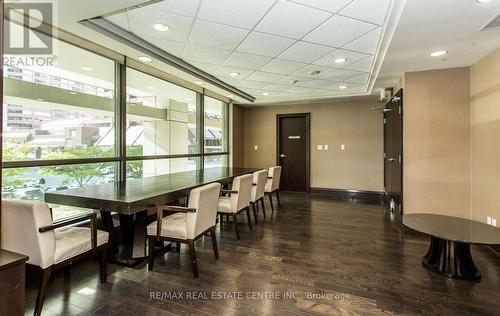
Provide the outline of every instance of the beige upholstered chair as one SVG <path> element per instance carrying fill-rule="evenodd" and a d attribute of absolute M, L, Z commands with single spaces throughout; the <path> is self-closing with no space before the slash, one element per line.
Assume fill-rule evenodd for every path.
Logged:
<path fill-rule="evenodd" d="M 258 203 L 261 202 L 264 218 L 266 217 L 265 211 L 264 200 L 264 195 L 265 185 L 267 180 L 268 170 L 261 170 L 253 173 L 253 183 L 251 193 L 251 197 L 250 202 L 252 206 L 253 211 L 256 224 L 258 222 L 257 215 L 258 207 Z"/>
<path fill-rule="evenodd" d="M 217 206 L 220 190 L 220 183 L 213 183 L 191 190 L 189 197 L 188 207 L 170 206 L 157 206 L 157 221 L 154 222 L 147 226 L 147 232 L 149 248 L 148 266 L 149 270 L 153 269 L 156 241 L 170 241 L 177 242 L 178 248 L 181 243 L 187 243 L 189 247 L 189 251 L 191 258 L 193 275 L 197 279 L 198 273 L 194 242 L 209 231 L 212 241 L 215 258 L 218 259 L 218 253 L 216 240 L 215 229 L 217 214 Z M 163 211 L 174 212 L 175 214 L 163 217 Z"/>
<path fill-rule="evenodd" d="M 274 211 L 272 196 L 273 193 L 276 193 L 276 197 L 278 202 L 279 207 L 281 205 L 280 202 L 279 192 L 280 178 L 282 167 L 280 166 L 274 166 L 269 169 L 268 179 L 266 184 L 265 187 L 265 192 L 269 197 L 270 202 L 272 211 Z"/>
<path fill-rule="evenodd" d="M 253 175 L 249 174 L 247 175 L 239 176 L 234 178 L 233 181 L 231 190 L 221 190 L 222 193 L 226 193 L 227 195 L 219 198 L 218 207 L 218 212 L 221 217 L 220 221 L 222 222 L 222 215 L 228 215 L 232 216 L 233 223 L 237 239 L 240 240 L 239 228 L 237 219 L 237 215 L 242 212 L 246 211 L 249 228 L 252 230 L 252 226 L 249 207 L 250 203 Z"/>
<path fill-rule="evenodd" d="M 41 268 L 43 273 L 41 284 L 38 293 L 34 314 L 40 316 L 46 292 L 52 271 L 71 264 L 85 255 L 89 255 L 96 251 L 100 251 L 100 278 L 102 283 L 106 283 L 106 274 L 107 264 L 106 260 L 108 233 L 96 229 L 96 217 L 95 213 L 70 218 L 53 223 L 50 209 L 46 203 L 27 201 L 21 201 L 3 200 L 2 207 L 1 248 L 29 256 L 28 264 Z M 84 227 L 73 227 L 69 225 L 80 223 L 90 220 L 90 228 Z"/>

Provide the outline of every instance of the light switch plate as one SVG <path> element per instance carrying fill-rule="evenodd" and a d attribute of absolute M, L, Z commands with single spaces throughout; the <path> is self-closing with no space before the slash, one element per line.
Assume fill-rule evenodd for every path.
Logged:
<path fill-rule="evenodd" d="M 258 145 L 254 145 L 254 150 L 257 151 L 258 149 Z"/>
<path fill-rule="evenodd" d="M 341 150 L 344 151 L 346 150 L 346 145 L 345 144 L 341 144 Z"/>
<path fill-rule="evenodd" d="M 496 220 L 497 219 L 493 218 L 491 220 L 491 225 L 496 227 Z"/>
<path fill-rule="evenodd" d="M 329 149 L 329 145 L 325 144 L 324 146 L 324 150 L 328 150 Z"/>
<path fill-rule="evenodd" d="M 317 147 L 317 151 L 318 149 L 319 151 L 323 150 L 323 145 L 318 145 Z"/>
<path fill-rule="evenodd" d="M 487 216 L 487 224 L 491 225 L 492 223 L 492 218 L 489 216 Z"/>

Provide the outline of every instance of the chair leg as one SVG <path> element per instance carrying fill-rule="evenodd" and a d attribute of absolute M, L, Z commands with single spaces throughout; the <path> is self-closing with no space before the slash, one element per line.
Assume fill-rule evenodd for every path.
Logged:
<path fill-rule="evenodd" d="M 196 257 L 194 244 L 194 240 L 190 239 L 188 239 L 188 243 L 190 256 L 191 260 L 192 267 L 192 271 L 194 276 L 194 278 L 198 278 L 198 273 L 197 262 Z"/>
<path fill-rule="evenodd" d="M 271 207 L 272 213 L 274 212 L 274 208 L 272 198 L 272 194 L 271 192 L 269 193 L 268 194 Z"/>
<path fill-rule="evenodd" d="M 107 281 L 107 246 L 106 244 L 102 246 L 101 245 L 100 254 L 100 279 L 101 283 L 106 283 Z"/>
<path fill-rule="evenodd" d="M 181 245 L 180 241 L 179 243 L 178 241 L 176 244 L 176 252 L 179 253 L 180 253 Z"/>
<path fill-rule="evenodd" d="M 238 214 L 234 213 L 232 215 L 233 220 L 233 224 L 234 226 L 237 239 L 238 240 L 240 240 L 239 226 L 238 225 L 237 215 Z"/>
<path fill-rule="evenodd" d="M 151 271 L 153 270 L 154 259 L 155 253 L 155 239 L 153 238 L 149 238 L 148 241 L 149 252 L 148 255 L 148 270 Z"/>
<path fill-rule="evenodd" d="M 279 192 L 279 190 L 274 191 L 276 192 L 277 202 L 278 200 L 278 206 L 281 206 Z"/>
<path fill-rule="evenodd" d="M 41 313 L 47 290 L 48 284 L 50 280 L 52 270 L 52 266 L 42 270 L 42 280 L 38 292 L 35 309 L 34 311 L 34 315 L 37 316 L 41 315 Z"/>
<path fill-rule="evenodd" d="M 217 243 L 216 237 L 216 233 L 215 226 L 213 226 L 212 225 L 210 234 L 211 238 L 213 247 L 215 259 L 218 259 L 219 257 Z"/>
<path fill-rule="evenodd" d="M 254 213 L 255 224 L 258 224 L 258 221 L 256 207 L 256 203 L 252 203 L 251 206 L 252 204 L 253 215 Z"/>
<path fill-rule="evenodd" d="M 260 201 L 261 201 L 262 209 L 264 218 L 266 218 L 265 207 L 264 198 L 262 197 Z"/>
<path fill-rule="evenodd" d="M 250 230 L 252 230 L 252 225 L 250 211 L 250 207 L 248 206 L 247 205 L 246 210 L 247 219 Z"/>

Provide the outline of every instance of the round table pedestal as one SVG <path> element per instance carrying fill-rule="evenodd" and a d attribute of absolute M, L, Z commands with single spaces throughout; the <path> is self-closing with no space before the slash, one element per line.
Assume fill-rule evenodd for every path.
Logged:
<path fill-rule="evenodd" d="M 473 281 L 477 281 L 481 279 L 481 275 L 480 272 L 475 265 L 470 252 L 470 245 L 465 243 L 450 241 L 435 237 L 431 237 L 431 241 L 429 249 L 426 255 L 422 259 L 422 264 L 428 269 L 432 271 L 443 275 L 450 278 Z"/>

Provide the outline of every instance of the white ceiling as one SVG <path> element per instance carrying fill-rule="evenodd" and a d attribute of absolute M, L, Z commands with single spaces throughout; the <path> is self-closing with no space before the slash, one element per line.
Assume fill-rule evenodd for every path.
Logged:
<path fill-rule="evenodd" d="M 265 102 L 303 98 L 325 97 L 364 94 L 370 89 L 370 80 L 376 77 L 374 64 L 378 58 L 384 58 L 378 52 L 391 9 L 393 0 L 188 0 L 179 1 L 166 0 L 146 6 L 137 7 L 106 17 L 111 21 L 170 53 L 179 57 L 230 84 L 257 97 L 257 102 Z M 158 32 L 151 26 L 156 23 L 164 23 L 172 28 L 166 32 Z M 340 64 L 333 62 L 339 58 L 346 58 L 347 62 Z M 240 73 L 235 78 L 229 75 L 233 72 Z M 316 75 L 311 75 L 312 71 L 321 71 Z M 347 85 L 347 90 L 338 88 Z"/>

